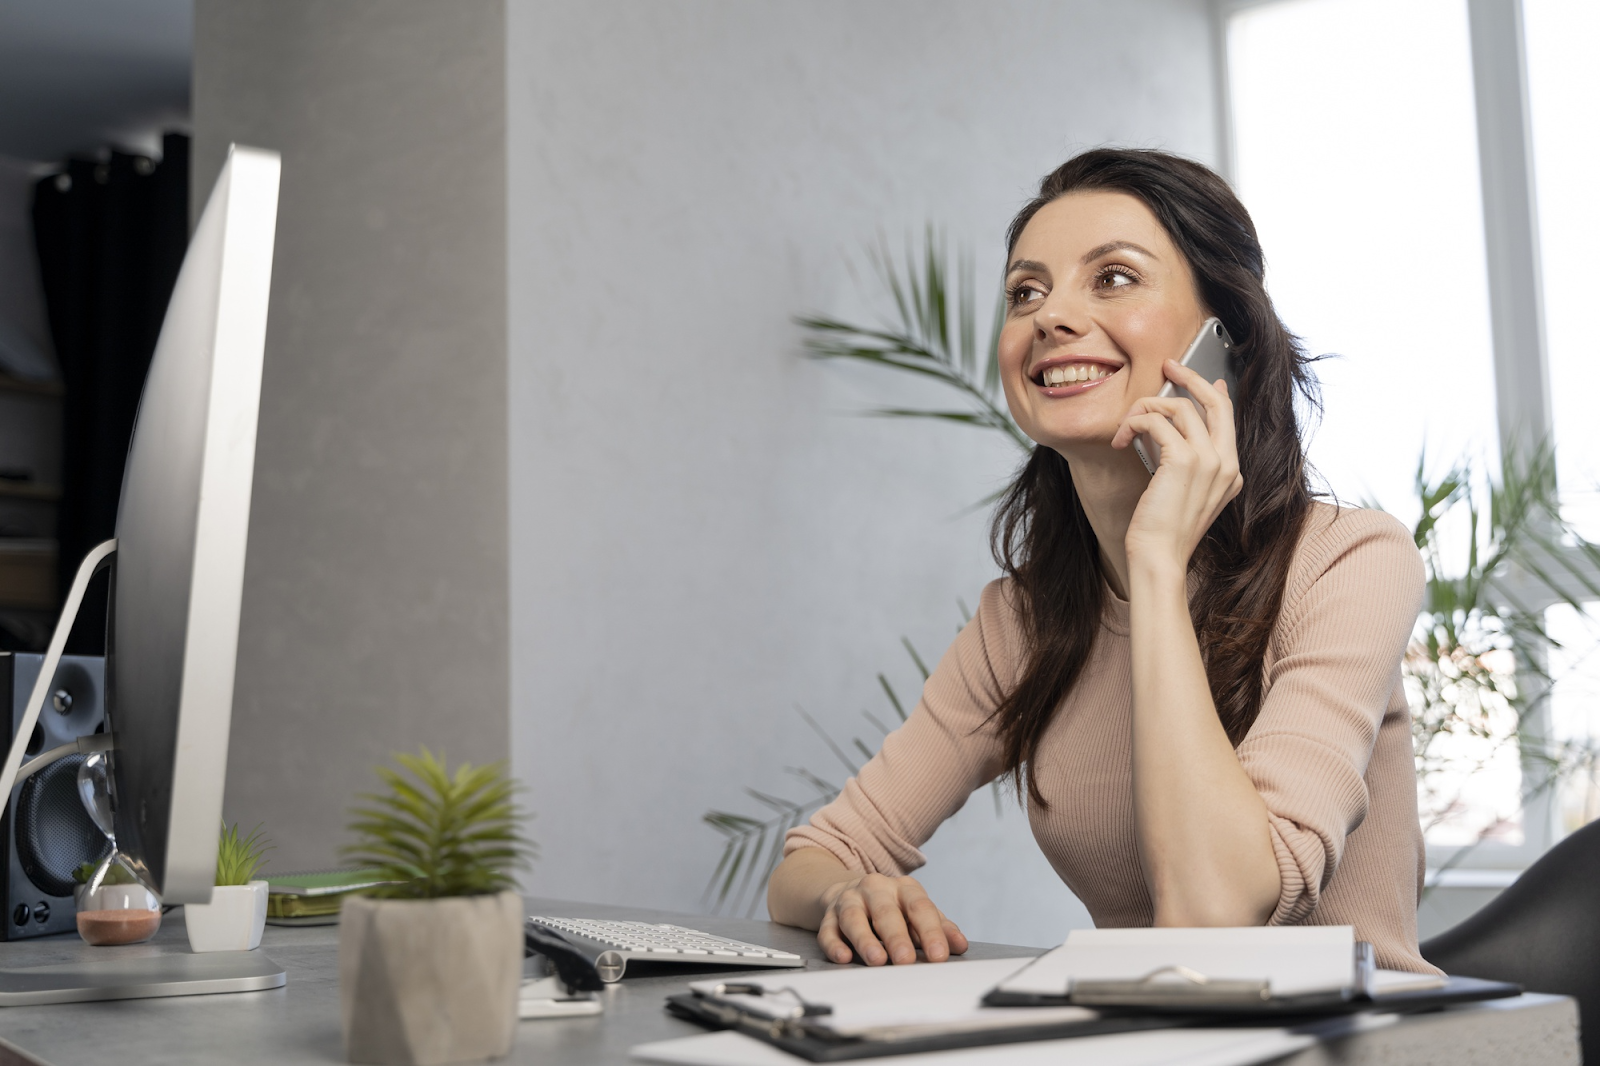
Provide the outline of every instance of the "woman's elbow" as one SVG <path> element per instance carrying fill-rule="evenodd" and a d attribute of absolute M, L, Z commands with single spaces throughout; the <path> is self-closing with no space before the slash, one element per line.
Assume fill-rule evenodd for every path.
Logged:
<path fill-rule="evenodd" d="M 1156 901 L 1154 925 L 1164 927 L 1234 927 L 1266 925 L 1278 909 L 1281 885 L 1276 869 L 1267 876 L 1262 874 L 1205 886 L 1191 882 L 1178 891 L 1163 893 Z"/>

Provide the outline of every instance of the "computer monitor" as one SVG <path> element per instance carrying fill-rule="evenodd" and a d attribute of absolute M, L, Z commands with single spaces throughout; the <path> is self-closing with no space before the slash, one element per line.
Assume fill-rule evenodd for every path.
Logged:
<path fill-rule="evenodd" d="M 113 568 L 107 644 L 107 698 L 112 798 L 118 849 L 169 904 L 210 902 L 221 822 L 280 171 L 278 154 L 234 145 L 202 213 L 173 291 L 140 401 L 125 471 L 115 539 L 91 551 L 76 575 L 16 737 L 31 735 L 88 581 L 109 560 Z M 282 969 L 261 958 L 167 955 L 106 966 L 54 967 L 48 975 L 0 969 L 0 1005 L 257 989 L 284 984 Z M 63 752 L 48 752 L 20 767 L 24 745 L 15 741 L 0 771 L 0 800 L 10 795 L 15 779 Z"/>
<path fill-rule="evenodd" d="M 234 146 L 195 230 L 176 282 L 142 394 L 127 459 L 118 514 L 107 649 L 107 720 L 114 739 L 112 793 L 119 850 L 137 863 L 166 903 L 210 902 L 223 801 L 281 161 L 275 153 Z"/>

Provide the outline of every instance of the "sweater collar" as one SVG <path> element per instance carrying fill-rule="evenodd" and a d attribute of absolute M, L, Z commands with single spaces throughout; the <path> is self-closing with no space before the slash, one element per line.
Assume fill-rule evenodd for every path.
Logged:
<path fill-rule="evenodd" d="M 1109 632 L 1126 638 L 1130 632 L 1129 602 L 1119 597 L 1109 584 L 1102 579 L 1103 602 L 1102 624 Z"/>

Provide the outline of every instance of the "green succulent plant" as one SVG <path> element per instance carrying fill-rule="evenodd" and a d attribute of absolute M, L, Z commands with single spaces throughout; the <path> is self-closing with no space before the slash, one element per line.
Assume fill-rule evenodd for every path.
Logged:
<path fill-rule="evenodd" d="M 251 882 L 265 863 L 265 852 L 275 847 L 263 834 L 259 824 L 247 835 L 241 835 L 237 822 L 230 827 L 224 823 L 219 839 L 217 858 L 217 868 L 215 884 L 219 886 L 244 886 Z"/>
<path fill-rule="evenodd" d="M 341 851 L 349 861 L 374 870 L 374 875 L 392 883 L 370 894 L 399 898 L 426 899 L 495 893 L 515 887 L 513 871 L 526 867 L 536 855 L 536 846 L 519 831 L 523 813 L 513 799 L 520 787 L 508 777 L 503 762 L 479 767 L 463 762 L 451 773 L 443 760 L 424 747 L 416 754 L 396 753 L 398 767 L 376 768 L 388 791 L 361 795 L 364 804 L 353 809 L 349 828 L 357 841 Z"/>
<path fill-rule="evenodd" d="M 103 885 L 137 884 L 137 880 L 131 871 L 118 862 L 113 862 L 102 881 Z M 73 871 L 73 879 L 78 884 L 88 884 L 100 864 L 96 862 L 85 862 Z"/>

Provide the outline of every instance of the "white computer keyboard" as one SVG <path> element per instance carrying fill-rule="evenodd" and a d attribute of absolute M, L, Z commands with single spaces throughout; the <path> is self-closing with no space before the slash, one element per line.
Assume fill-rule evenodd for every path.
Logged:
<path fill-rule="evenodd" d="M 609 983 L 621 978 L 628 962 L 633 960 L 707 966 L 740 967 L 803 967 L 806 961 L 800 955 L 705 933 L 676 925 L 628 921 L 530 916 L 527 922 L 556 932 L 591 956 L 602 979 Z"/>

